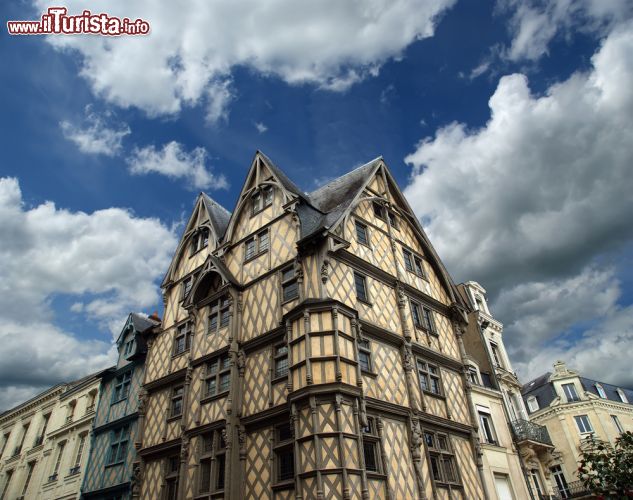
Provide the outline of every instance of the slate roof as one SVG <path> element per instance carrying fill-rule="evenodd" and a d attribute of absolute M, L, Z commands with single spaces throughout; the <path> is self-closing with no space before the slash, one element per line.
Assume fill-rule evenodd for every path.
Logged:
<path fill-rule="evenodd" d="M 219 238 L 223 237 L 229 223 L 231 215 L 231 212 L 218 203 L 205 193 L 203 192 L 201 195 L 206 208 L 210 216 L 210 221 L 213 226 L 215 232 Z"/>
<path fill-rule="evenodd" d="M 534 396 L 538 403 L 540 409 L 549 406 L 557 396 L 552 383 L 548 381 L 553 372 L 548 372 L 523 385 L 521 392 L 526 405 L 528 397 Z M 629 403 L 633 404 L 633 390 L 598 381 L 584 377 L 579 377 L 584 390 L 600 397 L 595 385 L 600 384 L 603 388 L 608 399 L 617 402 L 622 402 L 616 390 L 619 388 L 626 394 Z"/>
<path fill-rule="evenodd" d="M 291 180 L 287 176 L 284 172 L 280 169 L 262 152 L 258 150 L 257 152 L 260 156 L 266 165 L 274 174 L 286 189 L 291 192 L 301 197 L 305 197 L 305 193 Z"/>
<path fill-rule="evenodd" d="M 148 329 L 159 324 L 159 322 L 149 318 L 137 313 L 130 313 L 132 323 L 137 332 L 143 332 Z"/>

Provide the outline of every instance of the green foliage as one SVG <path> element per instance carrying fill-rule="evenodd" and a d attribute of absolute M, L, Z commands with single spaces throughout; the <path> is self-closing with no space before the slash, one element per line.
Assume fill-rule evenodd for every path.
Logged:
<path fill-rule="evenodd" d="M 596 440 L 592 434 L 583 444 L 584 450 L 582 454 L 581 463 L 577 474 L 587 490 L 600 497 L 612 499 L 622 499 L 633 498 L 633 432 L 624 432 L 616 440 L 614 446 L 604 442 Z"/>

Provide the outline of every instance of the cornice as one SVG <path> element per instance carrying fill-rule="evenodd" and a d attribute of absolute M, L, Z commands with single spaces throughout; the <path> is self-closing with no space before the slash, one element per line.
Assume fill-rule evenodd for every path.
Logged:
<path fill-rule="evenodd" d="M 47 402 L 63 393 L 65 388 L 67 387 L 67 384 L 61 384 L 52 388 L 45 394 L 36 396 L 33 400 L 28 401 L 17 407 L 8 411 L 5 415 L 0 416 L 0 428 L 10 421 L 29 412 L 32 409 L 36 409 L 39 405 L 44 406 Z"/>

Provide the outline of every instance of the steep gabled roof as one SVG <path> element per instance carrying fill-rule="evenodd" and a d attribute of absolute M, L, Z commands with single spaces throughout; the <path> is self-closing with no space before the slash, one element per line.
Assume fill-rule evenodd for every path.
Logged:
<path fill-rule="evenodd" d="M 280 169 L 262 152 L 258 150 L 256 153 L 257 156 L 257 153 L 266 166 L 266 167 L 270 169 L 284 187 L 287 190 L 296 195 L 301 197 L 305 197 L 305 193 L 291 180 L 287 176 L 284 172 Z"/>
<path fill-rule="evenodd" d="M 301 239 L 305 238 L 319 231 L 328 229 L 337 222 L 350 206 L 358 194 L 370 179 L 382 161 L 382 157 L 378 157 L 317 189 L 307 195 L 309 205 L 299 206 L 298 211 L 301 224 Z"/>
<path fill-rule="evenodd" d="M 201 196 L 210 218 L 210 221 L 216 234 L 219 239 L 223 237 L 230 221 L 231 212 L 226 209 L 206 194 L 202 191 Z"/>

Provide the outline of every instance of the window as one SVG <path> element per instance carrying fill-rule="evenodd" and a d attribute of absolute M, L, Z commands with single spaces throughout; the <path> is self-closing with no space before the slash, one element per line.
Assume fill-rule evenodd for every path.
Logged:
<path fill-rule="evenodd" d="M 441 388 L 439 368 L 437 366 L 420 359 L 417 359 L 417 367 L 419 378 L 420 386 L 422 390 L 437 395 L 441 395 Z"/>
<path fill-rule="evenodd" d="M 356 220 L 355 224 L 357 240 L 361 245 L 369 246 L 368 230 L 366 225 Z"/>
<path fill-rule="evenodd" d="M 377 433 L 376 426 L 376 422 L 374 417 L 367 417 L 368 425 L 362 429 L 362 439 L 365 468 L 368 472 L 380 473 L 382 468 L 380 467 L 381 463 L 380 458 L 379 447 L 380 439 Z"/>
<path fill-rule="evenodd" d="M 372 372 L 371 349 L 369 340 L 364 339 L 358 341 L 358 359 L 361 370 L 367 372 Z"/>
<path fill-rule="evenodd" d="M 590 423 L 589 419 L 587 415 L 580 415 L 574 417 L 575 420 L 579 430 L 581 434 L 584 433 L 589 433 L 593 432 L 593 429 Z"/>
<path fill-rule="evenodd" d="M 627 397 L 623 390 L 619 388 L 615 390 L 617 392 L 621 402 L 626 403 L 628 403 L 629 402 Z"/>
<path fill-rule="evenodd" d="M 286 302 L 295 299 L 299 297 L 299 291 L 298 282 L 296 276 L 295 265 L 290 265 L 281 271 L 282 302 Z"/>
<path fill-rule="evenodd" d="M 354 271 L 354 277 L 356 293 L 358 299 L 365 302 L 369 302 L 368 294 L 367 289 L 366 277 L 359 273 Z"/>
<path fill-rule="evenodd" d="M 424 435 L 424 439 L 429 458 L 431 473 L 435 481 L 443 483 L 459 483 L 458 475 L 454 457 L 449 444 L 449 439 L 447 435 L 425 430 Z"/>
<path fill-rule="evenodd" d="M 532 480 L 535 490 L 537 494 L 536 498 L 541 498 L 542 496 L 542 489 L 540 483 L 538 471 L 537 469 L 531 469 L 530 472 L 530 476 Z"/>
<path fill-rule="evenodd" d="M 595 386 L 597 392 L 600 397 L 604 399 L 607 399 L 607 397 L 602 385 L 597 383 Z"/>
<path fill-rule="evenodd" d="M 135 341 L 134 342 L 134 338 L 124 343 L 124 353 L 123 351 L 124 356 L 128 356 L 131 354 L 133 354 Z"/>
<path fill-rule="evenodd" d="M 411 300 L 410 299 L 410 304 L 413 322 L 415 327 L 419 328 L 423 328 L 421 308 L 420 304 Z"/>
<path fill-rule="evenodd" d="M 470 383 L 476 385 L 480 385 L 478 373 L 477 369 L 473 366 L 468 366 L 467 370 L 467 376 Z"/>
<path fill-rule="evenodd" d="M 185 278 L 182 282 L 182 287 L 181 300 L 185 300 L 188 296 L 192 288 L 195 277 L 196 276 L 192 275 Z"/>
<path fill-rule="evenodd" d="M 174 340 L 174 355 L 179 355 L 190 349 L 191 345 L 192 331 L 192 322 L 188 322 L 177 327 L 176 336 Z"/>
<path fill-rule="evenodd" d="M 424 277 L 423 267 L 422 263 L 422 259 L 414 254 L 408 250 L 403 248 L 403 256 L 406 270 L 419 276 Z"/>
<path fill-rule="evenodd" d="M 252 199 L 252 216 L 260 212 L 266 208 L 272 205 L 273 197 L 273 191 L 271 186 L 265 186 L 253 194 Z"/>
<path fill-rule="evenodd" d="M 537 398 L 534 396 L 529 396 L 527 400 L 528 407 L 531 413 L 539 410 L 539 404 Z"/>
<path fill-rule="evenodd" d="M 376 202 L 373 203 L 373 208 L 374 214 L 376 217 L 385 220 L 384 211 L 385 210 L 383 206 Z"/>
<path fill-rule="evenodd" d="M 230 384 L 230 359 L 227 353 L 221 356 L 208 363 L 206 369 L 205 383 L 206 389 L 204 397 L 209 397 L 224 393 L 229 390 Z"/>
<path fill-rule="evenodd" d="M 170 417 L 177 417 L 182 416 L 184 387 L 180 386 L 173 389 L 171 399 L 170 413 Z"/>
<path fill-rule="evenodd" d="M 2 494 L 0 496 L 0 500 L 4 500 L 6 498 L 6 494 L 11 481 L 12 476 L 13 474 L 13 470 L 10 470 L 6 471 L 5 476 L 6 477 L 4 486 L 2 490 Z"/>
<path fill-rule="evenodd" d="M 268 230 L 265 230 L 252 237 L 245 241 L 245 261 L 251 259 L 268 250 L 269 246 L 269 241 Z"/>
<path fill-rule="evenodd" d="M 376 217 L 386 221 L 388 219 L 390 224 L 393 229 L 399 230 L 398 220 L 396 215 L 392 211 L 387 209 L 380 204 L 374 201 L 373 208 L 374 214 Z"/>
<path fill-rule="evenodd" d="M 576 391 L 575 387 L 573 383 L 568 383 L 570 384 L 562 384 L 562 388 L 568 402 L 580 401 L 579 400 L 579 398 L 576 392 Z"/>
<path fill-rule="evenodd" d="M 550 468 L 555 480 L 561 498 L 566 499 L 570 497 L 570 492 L 569 487 L 564 474 L 560 465 L 555 466 Z"/>
<path fill-rule="evenodd" d="M 128 426 L 123 426 L 111 431 L 109 452 L 107 461 L 107 465 L 117 464 L 122 462 L 125 460 L 129 438 L 129 430 Z"/>
<path fill-rule="evenodd" d="M 225 479 L 226 445 L 222 437 L 221 431 L 218 430 L 202 436 L 202 450 L 200 456 L 200 465 L 199 488 L 201 494 L 216 492 L 224 489 Z"/>
<path fill-rule="evenodd" d="M 23 445 L 30 426 L 30 422 L 25 424 L 24 424 L 22 429 L 22 433 L 19 445 L 15 448 L 14 455 L 18 455 L 22 450 Z"/>
<path fill-rule="evenodd" d="M 190 251 L 190 255 L 193 255 L 202 249 L 207 248 L 209 240 L 209 228 L 201 228 L 192 238 L 191 242 Z"/>
<path fill-rule="evenodd" d="M 422 307 L 423 315 L 423 319 L 424 323 L 423 327 L 431 334 L 437 334 L 436 328 L 432 311 L 426 307 Z"/>
<path fill-rule="evenodd" d="M 497 445 L 496 437 L 493 424 L 491 415 L 488 409 L 478 406 L 478 411 L 480 426 L 480 435 L 482 442 L 490 444 Z"/>
<path fill-rule="evenodd" d="M 495 366 L 500 368 L 504 367 L 503 366 L 497 344 L 493 342 L 490 342 L 490 346 L 491 352 Z"/>
<path fill-rule="evenodd" d="M 390 210 L 387 211 L 387 212 L 390 224 L 393 229 L 399 230 L 399 225 L 397 216 Z"/>
<path fill-rule="evenodd" d="M 71 468 L 70 474 L 76 474 L 80 472 L 81 461 L 84 449 L 85 444 L 86 434 L 79 435 L 79 442 L 77 446 L 77 450 L 76 454 L 75 461 L 73 468 Z"/>
<path fill-rule="evenodd" d="M 63 442 L 59 443 L 57 449 L 57 455 L 53 470 L 51 475 L 49 478 L 49 482 L 56 481 L 63 454 L 66 443 L 64 440 Z"/>
<path fill-rule="evenodd" d="M 210 306 L 210 312 L 207 330 L 208 334 L 213 334 L 217 332 L 219 328 L 223 328 L 229 325 L 230 317 L 230 302 L 228 296 L 223 296 L 211 303 Z"/>
<path fill-rule="evenodd" d="M 0 458 L 3 454 L 10 437 L 10 432 L 7 433 L 5 433 L 3 437 L 3 441 L 2 448 L 0 452 Z"/>
<path fill-rule="evenodd" d="M 123 400 L 127 399 L 129 392 L 131 381 L 132 371 L 127 371 L 117 377 L 114 389 L 113 398 L 113 403 Z"/>
<path fill-rule="evenodd" d="M 25 497 L 31 480 L 36 463 L 37 462 L 33 461 L 28 463 L 28 470 L 26 479 L 21 493 L 22 497 Z"/>
<path fill-rule="evenodd" d="M 166 459 L 167 463 L 165 469 L 165 500 L 178 500 L 178 488 L 179 466 L 180 464 L 178 455 L 174 455 Z"/>
<path fill-rule="evenodd" d="M 275 347 L 274 360 L 274 378 L 284 377 L 288 375 L 288 349 L 287 345 L 283 344 Z"/>
<path fill-rule="evenodd" d="M 294 457 L 293 446 L 294 446 L 292 429 L 290 423 L 285 423 L 275 427 L 275 446 L 274 451 L 275 457 L 276 481 L 281 482 L 290 481 L 294 479 Z"/>
<path fill-rule="evenodd" d="M 615 415 L 611 415 L 611 417 L 618 432 L 619 433 L 623 433 L 624 431 L 624 430 L 618 418 L 619 417 Z"/>

